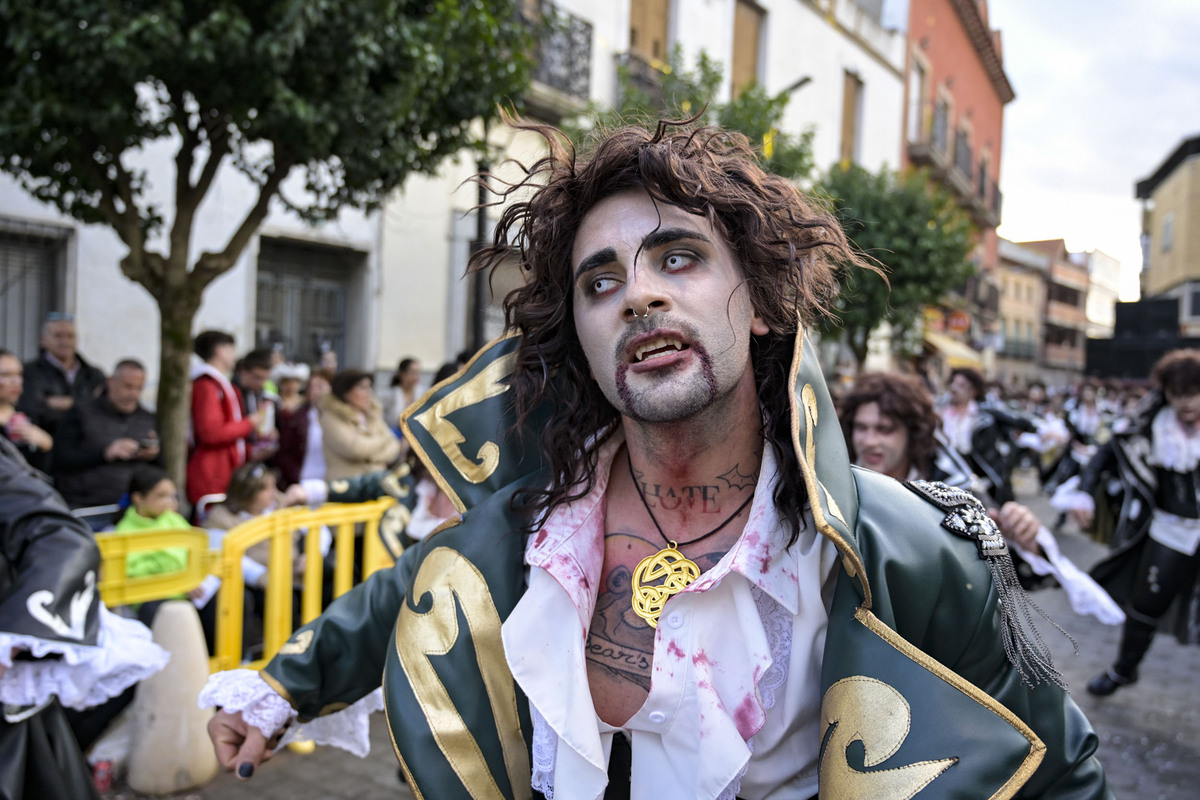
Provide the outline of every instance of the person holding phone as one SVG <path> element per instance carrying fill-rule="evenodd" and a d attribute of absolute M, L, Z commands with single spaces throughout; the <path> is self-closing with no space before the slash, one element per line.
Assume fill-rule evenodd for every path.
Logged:
<path fill-rule="evenodd" d="M 57 488 L 73 509 L 117 504 L 125 493 L 136 464 L 161 462 L 156 416 L 141 405 L 140 400 L 146 377 L 145 367 L 134 359 L 124 359 L 117 364 L 99 396 L 78 405 L 68 412 L 60 429 L 58 455 L 54 463 L 54 476 Z M 114 522 L 113 514 L 88 516 L 95 529 L 99 530 Z"/>

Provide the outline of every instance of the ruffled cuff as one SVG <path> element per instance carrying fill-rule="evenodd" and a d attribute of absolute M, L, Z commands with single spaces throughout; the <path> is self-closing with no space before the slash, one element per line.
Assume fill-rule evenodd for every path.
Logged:
<path fill-rule="evenodd" d="M 237 669 L 213 674 L 198 697 L 200 708 L 218 706 L 229 712 L 241 712 L 244 720 L 253 725 L 269 738 L 286 726 L 290 726 L 280 741 L 280 747 L 294 741 L 304 740 L 345 750 L 359 757 L 366 757 L 370 752 L 369 729 L 370 714 L 383 709 L 382 689 L 378 689 L 345 709 L 302 723 L 296 723 L 297 713 L 286 700 L 265 681 L 256 670 Z"/>
<path fill-rule="evenodd" d="M 81 709 L 98 705 L 120 694 L 129 687 L 157 672 L 168 662 L 170 655 L 155 643 L 148 628 L 139 622 L 121 617 L 100 606 L 98 645 L 86 646 L 10 633 L 0 633 L 0 663 L 8 668 L 0 678 L 0 702 L 17 706 L 35 706 L 44 704 L 55 694 L 66 707 Z M 12 660 L 13 650 L 29 652 L 33 660 Z"/>
<path fill-rule="evenodd" d="M 1059 487 L 1050 499 L 1050 505 L 1060 512 L 1077 511 L 1095 512 L 1095 501 L 1092 495 L 1079 489 L 1079 476 L 1073 476 Z"/>
<path fill-rule="evenodd" d="M 258 671 L 246 669 L 237 669 L 214 673 L 198 695 L 199 708 L 219 707 L 231 713 L 241 712 L 244 721 L 255 726 L 269 739 L 298 716 L 289 703 L 275 690 L 263 680 Z"/>

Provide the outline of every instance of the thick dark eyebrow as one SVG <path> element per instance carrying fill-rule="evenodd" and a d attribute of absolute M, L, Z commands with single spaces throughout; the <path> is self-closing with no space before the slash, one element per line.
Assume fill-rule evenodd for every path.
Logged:
<path fill-rule="evenodd" d="M 604 265 L 611 263 L 616 260 L 616 252 L 614 248 L 608 247 L 595 252 L 584 258 L 575 270 L 575 279 L 577 280 L 589 271 Z"/>
<path fill-rule="evenodd" d="M 651 250 L 677 241 L 689 239 L 711 244 L 711 238 L 695 230 L 679 227 L 655 229 L 643 239 L 640 250 Z M 616 253 L 614 248 L 608 247 L 595 252 L 583 259 L 575 271 L 576 280 L 589 271 L 598 267 L 611 263 L 616 260 Z"/>

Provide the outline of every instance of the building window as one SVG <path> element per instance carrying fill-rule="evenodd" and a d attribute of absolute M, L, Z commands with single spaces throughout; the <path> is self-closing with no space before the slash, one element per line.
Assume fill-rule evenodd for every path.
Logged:
<path fill-rule="evenodd" d="M 924 66 L 915 60 L 913 60 L 910 67 L 908 85 L 908 141 L 915 143 L 923 141 L 924 135 L 924 116 L 926 85 L 926 74 Z"/>
<path fill-rule="evenodd" d="M 973 155 L 971 151 L 969 135 L 965 128 L 958 128 L 956 135 L 954 153 L 954 160 L 955 166 L 969 182 L 972 174 L 973 159 Z"/>
<path fill-rule="evenodd" d="M 863 93 L 863 81 L 856 75 L 846 70 L 844 74 L 844 85 L 842 119 L 842 131 L 840 153 L 840 163 L 848 165 L 857 161 L 859 153 L 859 135 L 861 124 Z"/>
<path fill-rule="evenodd" d="M 630 52 L 646 61 L 663 61 L 667 54 L 667 43 L 669 0 L 632 0 L 630 7 Z"/>
<path fill-rule="evenodd" d="M 1165 253 L 1170 252 L 1173 246 L 1174 232 L 1174 212 L 1172 211 L 1164 215 L 1162 226 L 1161 243 L 1161 252 Z"/>
<path fill-rule="evenodd" d="M 258 347 L 282 346 L 285 356 L 296 361 L 316 363 L 326 349 L 337 354 L 339 364 L 346 365 L 353 354 L 347 352 L 350 284 L 360 272 L 364 261 L 364 254 L 349 249 L 314 245 L 289 240 L 263 238 L 260 242 L 257 275 L 255 340 Z"/>
<path fill-rule="evenodd" d="M 1200 318 L 1200 284 L 1188 284 L 1188 316 L 1192 318 Z"/>
<path fill-rule="evenodd" d="M 733 47 L 731 71 L 731 89 L 734 97 L 738 96 L 744 88 L 758 79 L 760 45 L 765 14 L 758 6 L 746 0 L 738 0 L 735 7 L 733 33 Z"/>
<path fill-rule="evenodd" d="M 38 352 L 41 323 L 50 311 L 64 311 L 60 304 L 60 277 L 65 261 L 66 231 L 19 223 L 7 224 L 0 219 L 0 344 L 23 360 L 34 358 Z"/>

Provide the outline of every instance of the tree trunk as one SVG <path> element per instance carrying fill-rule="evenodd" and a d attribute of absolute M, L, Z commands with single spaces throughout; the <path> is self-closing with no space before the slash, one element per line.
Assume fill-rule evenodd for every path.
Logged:
<path fill-rule="evenodd" d="M 190 414 L 190 395 L 189 366 L 192 347 L 192 326 L 199 304 L 174 301 L 163 298 L 159 302 L 160 320 L 160 367 L 157 400 L 157 412 L 159 435 L 162 442 L 164 468 L 179 488 L 181 497 L 184 495 Z"/>

